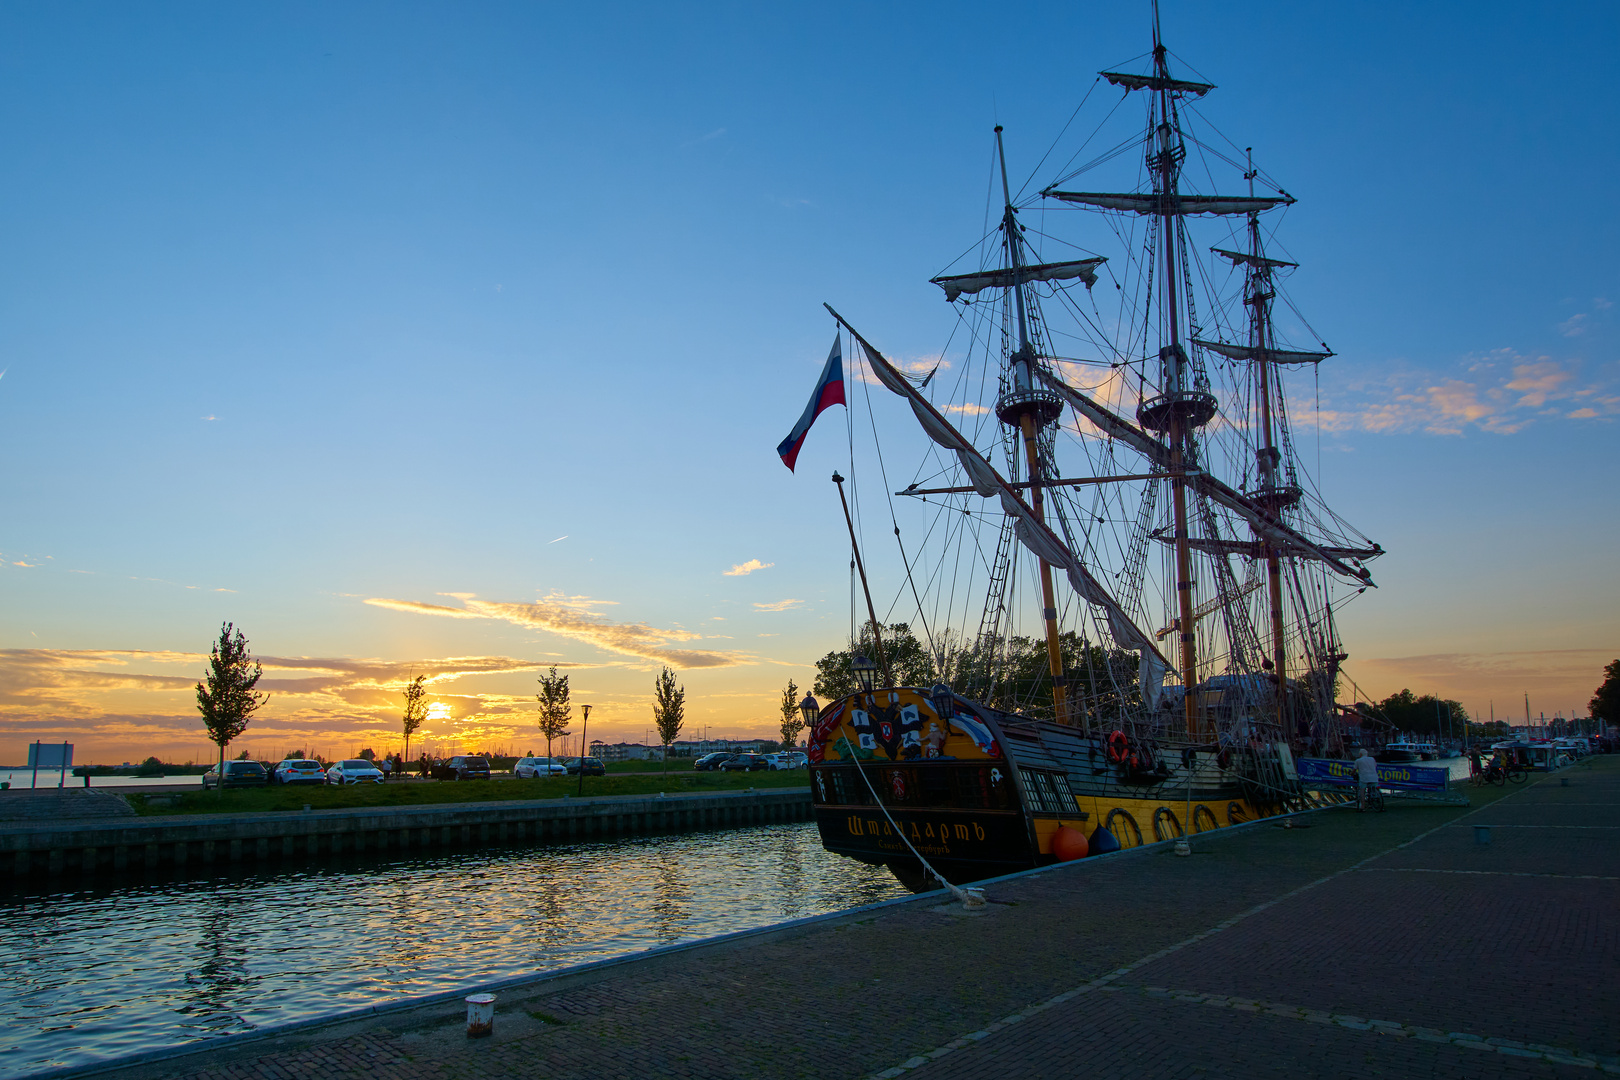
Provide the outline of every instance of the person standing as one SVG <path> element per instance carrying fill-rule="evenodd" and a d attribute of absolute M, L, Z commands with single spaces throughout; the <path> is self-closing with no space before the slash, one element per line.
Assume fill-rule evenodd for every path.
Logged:
<path fill-rule="evenodd" d="M 386 756 L 381 760 L 380 768 L 385 782 L 390 778 L 392 771 L 392 762 L 390 757 Z"/>
<path fill-rule="evenodd" d="M 1363 748 L 1358 753 L 1355 763 L 1357 778 L 1357 797 L 1358 807 L 1365 808 L 1367 795 L 1376 793 L 1379 782 L 1376 759 Z"/>

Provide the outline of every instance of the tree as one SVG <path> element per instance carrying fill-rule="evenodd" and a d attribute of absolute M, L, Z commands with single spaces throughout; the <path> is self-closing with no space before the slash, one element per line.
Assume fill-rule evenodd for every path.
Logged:
<path fill-rule="evenodd" d="M 1589 703 L 1589 712 L 1591 717 L 1605 725 L 1620 724 L 1620 659 L 1616 659 L 1604 668 L 1605 679 Z"/>
<path fill-rule="evenodd" d="M 404 692 L 405 705 L 402 721 L 405 747 L 404 752 L 404 759 L 409 761 L 409 744 L 411 736 L 420 729 L 427 717 L 427 708 L 425 684 L 425 676 L 419 674 L 407 686 Z"/>
<path fill-rule="evenodd" d="M 798 733 L 805 727 L 797 698 L 798 689 L 791 678 L 783 692 L 780 704 L 781 722 L 781 744 L 783 750 L 790 750 L 795 744 Z"/>
<path fill-rule="evenodd" d="M 655 681 L 653 712 L 655 724 L 663 746 L 664 772 L 668 770 L 669 747 L 679 735 L 684 722 L 684 687 L 677 687 L 673 671 L 665 666 Z"/>
<path fill-rule="evenodd" d="M 1465 732 L 1470 718 L 1466 709 L 1461 703 L 1428 695 L 1416 696 L 1408 689 L 1404 689 L 1371 707 L 1374 714 L 1398 731 L 1420 734 L 1443 735 L 1448 731 L 1448 723 Z"/>
<path fill-rule="evenodd" d="M 895 685 L 929 687 L 938 681 L 934 664 L 923 644 L 910 632 L 909 624 L 897 623 L 884 628 L 882 636 L 883 652 Z M 870 624 L 863 626 L 857 646 L 830 652 L 816 663 L 817 673 L 812 692 L 819 697 L 835 699 L 854 693 L 856 686 L 851 666 L 855 654 L 862 654 L 876 662 L 876 651 L 873 645 Z"/>
<path fill-rule="evenodd" d="M 197 705 L 209 737 L 219 747 L 219 770 L 223 775 L 226 746 L 245 731 L 252 715 L 267 699 L 269 695 L 256 692 L 255 688 L 262 675 L 261 665 L 250 655 L 244 634 L 228 622 L 222 625 L 220 637 L 211 650 L 209 666 L 203 681 L 196 683 Z M 219 788 L 223 795 L 223 780 Z"/>
<path fill-rule="evenodd" d="M 539 677 L 540 693 L 536 695 L 539 706 L 538 722 L 540 733 L 547 739 L 547 758 L 551 757 L 553 740 L 567 735 L 571 709 L 569 702 L 570 696 L 568 676 L 559 676 L 556 667 L 552 666 L 547 675 Z"/>

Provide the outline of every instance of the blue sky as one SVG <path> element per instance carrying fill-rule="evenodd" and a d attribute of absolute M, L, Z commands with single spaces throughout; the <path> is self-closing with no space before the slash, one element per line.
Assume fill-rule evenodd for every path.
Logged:
<path fill-rule="evenodd" d="M 221 619 L 241 623 L 282 687 L 259 729 L 267 741 L 347 744 L 384 729 L 392 681 L 408 669 L 444 673 L 445 737 L 530 730 L 517 711 L 540 663 L 577 663 L 576 699 L 598 701 L 602 734 L 641 738 L 653 668 L 684 650 L 694 723 L 728 735 L 771 731 L 777 690 L 835 643 L 848 618 L 841 522 L 826 473 L 840 464 L 841 423 L 824 418 L 791 476 L 771 450 L 795 419 L 832 338 L 827 299 L 899 357 L 938 352 L 951 316 L 927 281 L 981 235 L 994 123 L 1007 125 L 1011 171 L 1027 176 L 1101 70 L 1147 51 L 1146 5 L 871 5 L 150 5 L 13 6 L 0 11 L 0 597 L 0 759 L 66 731 L 110 759 L 148 746 L 199 747 L 187 688 Z M 1371 692 L 1441 690 L 1478 710 L 1528 689 L 1538 712 L 1579 710 L 1620 646 L 1614 567 L 1617 365 L 1615 13 L 1611 6 L 1170 4 L 1163 9 L 1167 44 L 1220 89 L 1200 108 L 1300 199 L 1285 220 L 1294 298 L 1339 354 L 1322 372 L 1321 479 L 1340 510 L 1391 552 L 1378 565 L 1381 588 L 1346 614 L 1352 676 Z M 366 600 L 460 607 L 477 603 L 547 605 L 480 618 L 434 616 Z"/>

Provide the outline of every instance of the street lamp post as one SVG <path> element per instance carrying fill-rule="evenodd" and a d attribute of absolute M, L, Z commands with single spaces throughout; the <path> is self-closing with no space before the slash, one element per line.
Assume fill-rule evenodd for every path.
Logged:
<path fill-rule="evenodd" d="M 588 729 L 588 719 L 592 705 L 586 704 L 581 706 L 583 716 L 579 760 L 579 771 L 578 794 L 583 795 L 583 782 L 585 774 L 585 767 L 586 756 L 585 751 L 588 747 L 586 740 L 586 733 Z"/>

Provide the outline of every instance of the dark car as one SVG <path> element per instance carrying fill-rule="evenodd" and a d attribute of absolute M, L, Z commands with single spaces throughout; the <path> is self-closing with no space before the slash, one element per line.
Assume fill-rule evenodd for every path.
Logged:
<path fill-rule="evenodd" d="M 719 763 L 717 768 L 721 771 L 761 771 L 770 769 L 770 763 L 764 756 L 752 753 L 738 753 L 729 756 L 727 760 Z"/>
<path fill-rule="evenodd" d="M 268 774 L 260 763 L 253 761 L 234 761 L 225 763 L 223 783 L 221 783 L 219 771 L 220 766 L 216 765 L 203 775 L 201 782 L 204 790 L 216 787 L 232 788 L 264 786 L 268 784 Z"/>
<path fill-rule="evenodd" d="M 599 759 L 592 757 L 587 757 L 583 759 L 575 758 L 567 759 L 565 765 L 568 775 L 579 775 L 581 771 L 581 759 L 584 764 L 584 776 L 605 776 L 606 771 L 604 763 Z"/>
<path fill-rule="evenodd" d="M 694 770 L 699 771 L 712 771 L 718 768 L 721 762 L 729 759 L 732 755 L 728 752 L 715 752 L 699 756 L 694 763 Z"/>
<path fill-rule="evenodd" d="M 490 780 L 490 767 L 486 758 L 475 756 L 455 756 L 444 762 L 433 765 L 430 774 L 434 780 Z"/>

